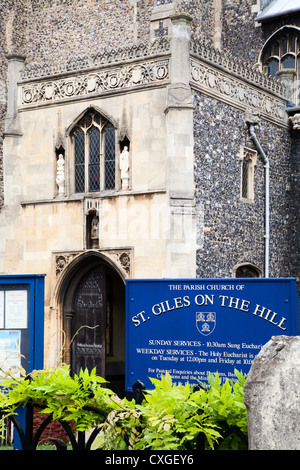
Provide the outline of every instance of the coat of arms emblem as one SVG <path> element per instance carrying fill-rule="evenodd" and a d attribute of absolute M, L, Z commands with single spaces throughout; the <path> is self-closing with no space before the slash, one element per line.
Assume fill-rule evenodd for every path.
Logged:
<path fill-rule="evenodd" d="M 214 331 L 216 324 L 216 313 L 214 312 L 196 312 L 196 326 L 199 332 L 202 334 L 206 336 L 210 334 Z"/>

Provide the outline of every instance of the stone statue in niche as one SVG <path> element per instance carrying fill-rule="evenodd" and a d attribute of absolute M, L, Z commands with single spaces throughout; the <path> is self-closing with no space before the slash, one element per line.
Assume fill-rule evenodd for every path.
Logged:
<path fill-rule="evenodd" d="M 95 215 L 92 220 L 91 225 L 91 239 L 94 240 L 98 240 L 98 228 L 99 220 L 97 216 Z"/>
<path fill-rule="evenodd" d="M 120 163 L 121 181 L 121 185 L 122 189 L 128 189 L 129 185 L 129 155 L 128 148 L 126 145 L 120 155 Z"/>
<path fill-rule="evenodd" d="M 58 157 L 57 164 L 56 184 L 58 185 L 58 194 L 59 196 L 63 196 L 65 191 L 65 163 L 63 154 L 60 153 Z"/>

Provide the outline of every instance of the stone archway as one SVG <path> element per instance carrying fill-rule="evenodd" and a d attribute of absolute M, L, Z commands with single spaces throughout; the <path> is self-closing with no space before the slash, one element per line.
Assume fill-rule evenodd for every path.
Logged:
<path fill-rule="evenodd" d="M 57 295 L 64 337 L 64 361 L 71 366 L 71 373 L 78 373 L 81 367 L 90 369 L 96 367 L 97 373 L 105 378 L 109 382 L 108 386 L 122 397 L 124 393 L 125 367 L 125 278 L 118 266 L 113 263 L 108 257 L 98 252 L 90 250 L 76 257 L 65 269 L 59 284 Z"/>

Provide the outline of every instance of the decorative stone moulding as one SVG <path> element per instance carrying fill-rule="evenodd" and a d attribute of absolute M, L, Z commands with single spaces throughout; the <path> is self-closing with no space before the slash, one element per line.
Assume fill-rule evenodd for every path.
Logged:
<path fill-rule="evenodd" d="M 210 44 L 205 41 L 198 40 L 196 41 L 192 40 L 190 49 L 191 57 L 191 85 L 195 88 L 207 94 L 244 111 L 248 108 L 256 109 L 260 115 L 268 120 L 284 127 L 288 127 L 288 117 L 286 113 L 286 89 L 283 83 L 278 80 L 268 76 L 256 69 L 256 67 L 232 57 L 216 49 Z"/>
<path fill-rule="evenodd" d="M 45 103 L 61 100 L 72 99 L 107 92 L 148 85 L 158 83 L 169 78 L 169 59 L 160 59 L 138 64 L 120 66 L 96 72 L 78 75 L 70 77 L 31 83 L 22 86 L 22 105 Z"/>
<path fill-rule="evenodd" d="M 171 43 L 170 38 L 164 37 L 150 42 L 103 52 L 81 58 L 70 60 L 64 64 L 57 64 L 27 65 L 21 72 L 21 106 L 25 108 L 33 106 L 44 106 L 49 104 L 93 97 L 102 94 L 118 93 L 123 90 L 153 86 L 169 85 L 173 75 L 170 69 Z M 245 111 L 249 107 L 258 110 L 261 116 L 284 127 L 288 127 L 288 117 L 286 111 L 286 91 L 283 83 L 264 74 L 252 66 L 219 51 L 205 41 L 196 41 L 192 40 L 190 44 L 190 85 L 206 94 Z M 173 105 L 174 97 L 169 95 Z"/>
<path fill-rule="evenodd" d="M 124 249 L 109 249 L 91 250 L 101 254 L 102 254 L 111 259 L 113 263 L 118 265 L 120 269 L 124 272 L 124 277 L 131 277 L 132 273 L 132 251 L 130 248 Z M 68 251 L 66 252 L 56 252 L 53 254 L 55 261 L 55 275 L 57 281 L 60 276 L 71 262 L 76 258 L 87 251 Z"/>
<path fill-rule="evenodd" d="M 249 84 L 249 83 L 215 67 L 198 60 L 192 60 L 191 69 L 191 81 L 195 88 L 209 95 L 238 108 L 244 111 L 249 108 L 257 109 L 260 115 L 271 121 L 287 127 L 287 116 L 285 110 L 286 101 L 280 98 L 276 97 L 273 93 L 269 93 L 255 86 Z"/>
<path fill-rule="evenodd" d="M 281 97 L 285 98 L 285 86 L 279 81 L 257 70 L 255 66 L 239 60 L 213 47 L 214 46 L 205 41 L 197 40 L 198 41 L 191 40 L 191 55 L 196 58 L 222 69 L 225 71 L 245 80 L 250 83 L 275 93 Z"/>
<path fill-rule="evenodd" d="M 297 113 L 295 114 L 289 118 L 292 124 L 294 130 L 300 130 L 300 113 Z"/>
<path fill-rule="evenodd" d="M 77 72 L 88 71 L 112 64 L 130 62 L 150 58 L 154 56 L 166 54 L 170 53 L 170 38 L 160 38 L 152 42 L 141 43 L 130 46 L 121 47 L 116 49 L 104 50 L 97 53 L 82 57 L 73 58 L 63 63 L 53 64 L 48 62 L 40 64 L 28 64 L 21 72 L 21 80 L 26 81 L 35 80 L 41 78 L 53 78 L 62 75 L 73 74 Z"/>

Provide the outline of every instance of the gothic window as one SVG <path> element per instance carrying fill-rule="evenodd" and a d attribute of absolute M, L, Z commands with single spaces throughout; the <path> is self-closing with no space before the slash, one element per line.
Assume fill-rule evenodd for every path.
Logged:
<path fill-rule="evenodd" d="M 235 277 L 238 278 L 256 278 L 261 277 L 260 272 L 256 267 L 250 264 L 245 264 L 238 266 L 235 273 Z"/>
<path fill-rule="evenodd" d="M 291 100 L 296 104 L 300 105 L 300 89 L 299 85 L 300 75 L 300 30 L 292 27 L 283 27 L 271 37 L 264 47 L 261 57 L 262 63 L 263 71 L 274 78 L 277 78 L 285 72 L 289 72 L 291 78 L 293 91 L 292 89 Z"/>
<path fill-rule="evenodd" d="M 74 158 L 74 189 L 76 193 L 96 192 L 103 190 L 110 190 L 115 188 L 115 128 L 108 120 L 95 111 L 89 111 L 77 124 L 73 130 L 72 135 Z"/>
<path fill-rule="evenodd" d="M 241 147 L 241 154 L 240 158 L 241 164 L 241 198 L 248 200 L 254 200 L 254 168 L 256 164 L 257 158 L 257 152 L 251 149 L 245 147 Z"/>
<path fill-rule="evenodd" d="M 242 180 L 241 187 L 242 185 L 241 191 L 242 189 L 242 197 L 244 198 L 248 198 L 249 186 L 249 161 L 245 156 L 242 161 Z"/>

